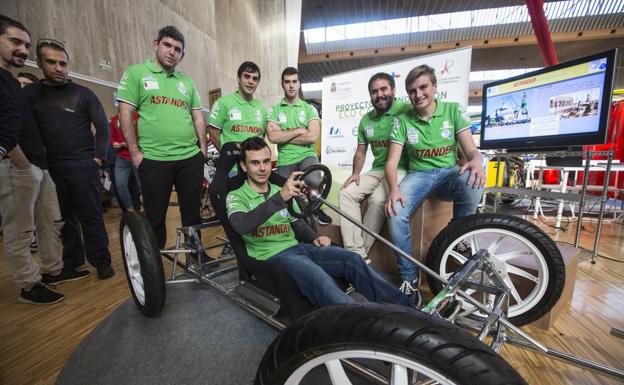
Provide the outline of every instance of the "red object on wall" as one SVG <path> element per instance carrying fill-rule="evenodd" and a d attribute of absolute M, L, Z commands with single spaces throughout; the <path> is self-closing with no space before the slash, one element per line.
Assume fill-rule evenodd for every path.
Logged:
<path fill-rule="evenodd" d="M 613 159 L 618 161 L 624 164 L 624 101 L 620 101 L 611 105 L 607 138 L 607 143 L 603 145 L 583 146 L 583 151 L 607 151 L 613 148 L 614 154 Z M 597 171 L 589 173 L 588 181 L 588 185 L 604 185 L 605 172 Z M 617 183 L 617 187 L 624 188 L 624 172 L 620 172 Z M 616 180 L 615 181 L 616 173 L 611 171 L 609 186 L 615 186 Z M 579 172 L 577 176 L 577 184 L 582 184 L 583 180 L 583 172 Z M 607 156 L 593 156 L 592 159 L 596 160 L 603 159 L 607 159 Z M 600 195 L 602 192 L 591 192 L 596 195 Z M 614 193 L 609 193 L 609 197 L 614 197 Z"/>

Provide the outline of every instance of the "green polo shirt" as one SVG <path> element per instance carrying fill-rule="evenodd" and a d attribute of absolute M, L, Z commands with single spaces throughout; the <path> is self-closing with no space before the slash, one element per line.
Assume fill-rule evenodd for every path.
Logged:
<path fill-rule="evenodd" d="M 241 142 L 250 137 L 259 136 L 264 136 L 266 127 L 266 108 L 259 100 L 254 98 L 248 102 L 241 97 L 236 91 L 231 94 L 223 96 L 216 101 L 213 106 L 209 117 L 208 124 L 220 130 L 220 142 L 222 146 L 226 143 L 231 142 Z"/>
<path fill-rule="evenodd" d="M 401 114 L 408 111 L 412 108 L 411 105 L 400 100 L 394 100 L 390 109 L 380 116 L 374 108 L 361 118 L 358 128 L 358 144 L 366 144 L 370 145 L 374 158 L 372 170 L 377 171 L 383 171 L 386 163 L 389 152 L 389 140 L 394 119 Z M 403 152 L 397 168 L 403 170 L 407 170 L 407 154 Z"/>
<path fill-rule="evenodd" d="M 422 120 L 414 109 L 400 115 L 390 137 L 391 142 L 403 145 L 408 154 L 409 164 L 409 171 L 426 170 L 437 168 L 451 168 L 457 163 L 456 144 L 456 135 L 460 132 L 470 128 L 470 119 L 457 102 L 445 102 L 436 100 L 436 108 L 431 118 L 427 121 Z"/>
<path fill-rule="evenodd" d="M 290 104 L 283 98 L 281 102 L 276 104 L 269 109 L 267 120 L 276 123 L 283 130 L 290 130 L 300 128 L 307 128 L 310 122 L 314 120 L 319 120 L 319 116 L 317 110 L 311 105 L 304 101 L 299 99 L 296 103 Z M 286 144 L 278 144 L 278 155 L 277 166 L 284 166 L 297 163 L 306 158 L 311 156 L 316 157 L 316 152 L 313 144 L 308 144 L 304 145 L 300 144 L 284 143 Z"/>
<path fill-rule="evenodd" d="M 248 255 L 253 258 L 260 260 L 266 260 L 284 250 L 298 244 L 293 230 L 290 223 L 296 221 L 285 208 L 276 212 L 266 221 L 260 226 L 252 232 L 242 235 Z M 228 217 L 234 213 L 239 212 L 249 212 L 266 201 L 265 195 L 252 190 L 247 181 L 241 187 L 236 190 L 232 191 L 227 195 L 226 204 Z M 269 183 L 270 190 L 268 198 L 280 192 L 280 187 Z"/>
<path fill-rule="evenodd" d="M 138 146 L 146 159 L 157 160 L 180 160 L 189 158 L 197 154 L 200 150 L 196 143 L 197 137 L 190 110 L 202 109 L 202 105 L 194 83 L 190 78 L 177 71 L 167 74 L 163 69 L 156 67 L 150 59 L 144 63 L 133 65 L 127 68 L 122 77 L 117 92 L 117 100 L 136 106 L 138 114 Z"/>

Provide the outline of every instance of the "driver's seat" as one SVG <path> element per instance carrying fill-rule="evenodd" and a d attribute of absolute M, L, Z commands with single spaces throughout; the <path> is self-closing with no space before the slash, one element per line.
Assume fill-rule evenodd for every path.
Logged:
<path fill-rule="evenodd" d="M 220 219 L 232 248 L 236 255 L 239 268 L 239 277 L 242 284 L 250 284 L 278 299 L 280 303 L 279 309 L 275 315 L 287 319 L 294 319 L 311 311 L 315 306 L 308 301 L 300 292 L 295 282 L 279 265 L 272 263 L 270 259 L 266 261 L 260 261 L 250 257 L 247 253 L 245 244 L 240 234 L 233 230 L 227 218 Z M 246 181 L 246 174 L 239 170 L 239 175 L 228 179 L 228 192 L 239 188 Z M 281 186 L 285 183 L 286 179 L 273 171 L 270 178 L 271 183 Z"/>

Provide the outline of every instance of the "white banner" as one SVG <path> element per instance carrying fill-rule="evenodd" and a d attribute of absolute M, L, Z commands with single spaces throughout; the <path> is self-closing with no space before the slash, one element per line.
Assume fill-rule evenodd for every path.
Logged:
<path fill-rule="evenodd" d="M 332 173 L 334 184 L 331 197 L 335 197 L 342 183 L 351 175 L 353 158 L 357 144 L 357 128 L 362 116 L 372 109 L 367 87 L 370 77 L 379 72 L 385 72 L 395 77 L 396 87 L 396 97 L 409 103 L 404 83 L 405 78 L 411 69 L 422 64 L 427 64 L 436 70 L 438 99 L 456 101 L 466 107 L 469 99 L 469 78 L 472 48 L 465 48 L 428 55 L 330 76 L 323 78 L 322 99 L 322 146 L 321 151 L 322 163 L 329 167 Z M 363 172 L 369 170 L 373 159 L 370 146 Z M 330 199 L 336 203 L 337 199 Z"/>

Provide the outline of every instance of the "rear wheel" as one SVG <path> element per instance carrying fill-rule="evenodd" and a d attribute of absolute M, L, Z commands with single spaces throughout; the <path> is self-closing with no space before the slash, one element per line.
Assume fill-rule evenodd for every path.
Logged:
<path fill-rule="evenodd" d="M 123 214 L 120 226 L 120 237 L 122 254 L 127 279 L 135 303 L 142 314 L 151 317 L 159 316 L 165 303 L 166 295 L 164 272 L 160 251 L 154 234 L 147 220 L 141 215 L 135 212 L 128 212 Z"/>
<path fill-rule="evenodd" d="M 360 304 L 324 307 L 297 320 L 280 334 L 266 351 L 256 375 L 255 385 L 284 384 L 339 384 L 344 385 L 368 383 L 362 375 L 353 370 L 345 360 L 351 361 L 375 371 L 379 379 L 391 384 L 493 385 L 512 384 L 527 384 L 516 371 L 499 356 L 473 336 L 444 320 L 399 305 Z"/>
<path fill-rule="evenodd" d="M 517 326 L 528 324 L 540 318 L 553 307 L 561 295 L 565 282 L 565 266 L 558 248 L 551 238 L 536 226 L 518 217 L 498 214 L 477 214 L 453 221 L 435 238 L 429 249 L 426 262 L 429 267 L 447 279 L 465 263 L 470 256 L 480 249 L 487 249 L 493 260 L 495 268 L 509 289 L 511 294 L 508 315 L 510 321 Z M 472 289 L 464 290 L 487 306 L 492 300 L 492 295 L 485 295 Z M 442 288 L 442 284 L 429 276 L 429 284 L 432 291 L 437 294 Z M 473 279 L 481 279 L 480 270 L 474 274 Z M 485 317 L 485 314 L 477 313 L 477 317 Z M 467 251 L 461 251 L 467 247 Z"/>

